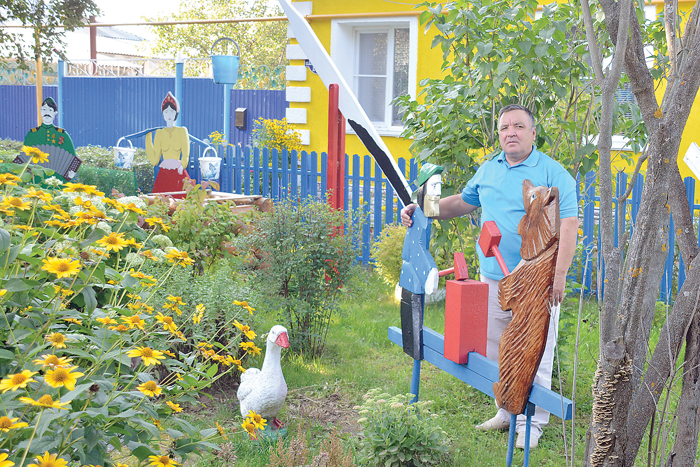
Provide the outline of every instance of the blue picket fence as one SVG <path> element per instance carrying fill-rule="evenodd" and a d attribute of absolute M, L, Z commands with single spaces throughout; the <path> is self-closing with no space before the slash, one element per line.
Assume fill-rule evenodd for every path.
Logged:
<path fill-rule="evenodd" d="M 229 147 L 225 151 L 220 147 L 219 154 L 223 157 L 220 183 L 222 192 L 257 194 L 277 200 L 285 199 L 292 196 L 298 199 L 304 199 L 310 196 L 320 200 L 325 199 L 327 188 L 327 153 L 292 152 L 246 147 Z M 370 244 L 379 237 L 385 225 L 398 224 L 400 211 L 403 206 L 377 164 L 371 156 L 346 155 L 345 192 L 345 211 L 362 209 L 367 218 L 364 228 L 361 260 L 363 264 L 370 264 Z M 584 246 L 582 258 L 575 258 L 569 276 L 580 283 L 587 294 L 595 290 L 594 278 L 598 263 L 602 265 L 597 207 L 599 202 L 595 173 L 591 172 L 578 183 L 578 199 L 583 211 L 580 240 Z M 628 229 L 631 236 L 640 206 L 644 177 L 640 174 L 629 198 L 618 208 L 618 200 L 628 183 L 628 175 L 620 172 L 615 183 L 614 213 L 615 217 L 614 243 L 617 247 L 620 236 L 618 216 L 625 215 L 624 229 Z M 676 262 L 677 249 L 672 219 L 671 222 L 668 255 L 661 287 L 660 300 L 668 301 L 685 280 L 683 261 Z M 399 158 L 398 163 L 410 184 L 416 180 L 418 173 L 416 160 Z M 695 179 L 688 177 L 685 182 L 688 199 L 694 217 L 700 206 L 694 203 Z M 200 182 L 198 158 L 201 154 L 201 148 L 194 151 L 187 171 Z"/>
<path fill-rule="evenodd" d="M 582 228 L 583 236 L 582 241 L 584 248 L 583 257 L 575 271 L 577 278 L 588 293 L 593 290 L 592 278 L 595 258 L 596 264 L 600 264 L 601 284 L 604 284 L 604 262 L 601 254 L 599 228 L 596 211 L 596 206 L 600 199 L 596 193 L 595 172 L 590 172 L 584 177 L 583 186 L 583 217 Z M 622 236 L 619 227 L 619 217 L 624 215 L 623 232 L 628 230 L 628 239 L 632 235 L 640 206 L 642 193 L 644 185 L 644 178 L 642 174 L 638 175 L 629 198 L 623 203 L 619 203 L 619 199 L 624 193 L 629 182 L 627 173 L 619 173 L 614 183 L 615 195 L 613 200 L 614 214 L 614 229 L 613 244 L 617 247 Z M 661 283 L 659 300 L 666 302 L 672 301 L 674 295 L 682 286 L 686 278 L 684 261 L 680 255 L 678 247 L 675 241 L 675 232 L 672 215 L 669 230 L 668 251 Z M 696 213 L 700 210 L 700 205 L 695 204 L 695 178 L 687 177 L 684 181 L 688 203 L 691 211 L 691 217 L 697 221 Z M 584 266 L 586 272 L 582 277 Z"/>
<path fill-rule="evenodd" d="M 222 160 L 219 184 L 223 192 L 260 195 L 276 200 L 289 198 L 304 199 L 310 197 L 320 200 L 326 200 L 327 184 L 327 154 L 322 152 L 320 156 L 315 152 L 279 151 L 275 149 L 228 146 L 217 151 Z M 345 192 L 345 210 L 362 210 L 367 217 L 363 233 L 361 260 L 363 264 L 369 264 L 371 244 L 381 233 L 384 226 L 399 223 L 399 213 L 403 206 L 377 164 L 371 156 L 346 155 Z M 187 171 L 200 183 L 199 158 L 202 154 L 202 148 L 193 148 Z M 418 173 L 415 160 L 407 161 L 403 158 L 398 161 L 399 168 L 406 174 L 407 180 L 411 183 L 417 179 Z"/>

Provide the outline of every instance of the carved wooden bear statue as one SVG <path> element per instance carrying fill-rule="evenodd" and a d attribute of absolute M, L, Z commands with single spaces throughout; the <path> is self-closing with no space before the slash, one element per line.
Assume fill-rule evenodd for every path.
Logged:
<path fill-rule="evenodd" d="M 521 261 L 511 274 L 499 282 L 499 300 L 502 310 L 512 310 L 513 319 L 506 327 L 499 344 L 499 381 L 493 385 L 497 405 L 513 414 L 522 414 L 525 410 L 530 390 L 546 346 L 551 307 L 550 294 L 553 284 L 559 241 L 559 201 L 557 187 L 536 187 L 528 180 L 523 181 L 523 199 L 526 213 L 518 225 L 518 233 L 522 238 Z"/>

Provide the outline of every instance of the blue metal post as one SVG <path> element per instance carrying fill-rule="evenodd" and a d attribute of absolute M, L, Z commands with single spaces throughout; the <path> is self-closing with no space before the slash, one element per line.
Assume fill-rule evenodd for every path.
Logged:
<path fill-rule="evenodd" d="M 410 403 L 414 403 L 418 401 L 419 395 L 420 376 L 421 366 L 421 360 L 414 359 L 410 393 L 414 395 L 413 399 L 411 399 Z"/>
<path fill-rule="evenodd" d="M 231 141 L 230 134 L 230 116 L 231 98 L 232 84 L 224 84 L 224 123 L 223 127 L 224 139 L 227 141 Z"/>
<path fill-rule="evenodd" d="M 507 466 L 509 467 L 512 465 L 513 459 L 516 429 L 517 415 L 511 414 L 511 420 L 510 424 L 508 441 L 507 456 Z"/>
<path fill-rule="evenodd" d="M 62 128 L 64 127 L 63 120 L 63 109 L 64 105 L 63 100 L 64 69 L 65 64 L 63 60 L 59 60 L 58 65 L 58 111 L 57 116 L 58 126 Z"/>
<path fill-rule="evenodd" d="M 181 52 L 178 51 L 175 61 L 176 65 L 175 92 L 175 96 L 177 100 L 182 107 L 183 100 L 184 88 L 183 82 L 184 66 L 184 58 Z M 176 126 L 181 126 L 182 116 L 181 111 L 177 116 L 175 123 Z"/>

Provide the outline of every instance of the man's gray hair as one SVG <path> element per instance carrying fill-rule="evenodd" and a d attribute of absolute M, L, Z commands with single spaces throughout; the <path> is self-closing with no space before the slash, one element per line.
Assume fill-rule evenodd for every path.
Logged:
<path fill-rule="evenodd" d="M 502 108 L 499 113 L 499 121 L 503 114 L 510 111 L 519 110 L 525 111 L 530 120 L 531 126 L 534 130 L 535 126 L 535 118 L 533 113 L 526 107 L 519 104 L 509 104 Z"/>

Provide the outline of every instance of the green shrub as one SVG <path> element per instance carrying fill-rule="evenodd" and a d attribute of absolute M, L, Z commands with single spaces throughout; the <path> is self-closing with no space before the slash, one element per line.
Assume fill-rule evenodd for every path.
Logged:
<path fill-rule="evenodd" d="M 93 187 L 69 182 L 59 190 L 29 184 L 31 179 L 45 177 L 48 171 L 36 166 L 29 176 L 26 164 L 13 173 L 0 174 L 0 188 L 4 196 L 0 208 L 0 314 L 0 390 L 6 434 L 0 444 L 9 461 L 23 466 L 34 458 L 61 458 L 55 465 L 117 465 L 124 462 L 143 464 L 159 459 L 177 458 L 181 464 L 189 454 L 213 447 L 210 441 L 219 437 L 217 427 L 199 430 L 177 415 L 181 403 L 197 403 L 202 391 L 224 374 L 220 368 L 239 371 L 241 350 L 234 344 L 242 338 L 231 336 L 229 348 L 210 340 L 211 328 L 197 325 L 204 310 L 194 302 L 184 305 L 170 286 L 170 277 L 193 263 L 186 252 L 160 242 L 169 238 L 159 234 L 161 220 L 149 222 L 156 228 L 146 232 L 135 223 L 138 216 L 145 214 L 135 197 L 132 205 L 103 196 Z M 157 276 L 144 273 L 144 268 L 149 262 L 166 265 Z M 154 311 L 157 296 L 170 292 L 169 306 Z M 238 307 L 242 322 L 249 314 L 241 303 Z M 45 186 L 62 184 L 55 181 L 40 180 Z M 254 344 L 245 352 L 260 353 Z"/>
<path fill-rule="evenodd" d="M 138 188 L 135 175 L 131 170 L 117 169 L 109 169 L 81 164 L 76 176 L 73 178 L 72 182 L 95 186 L 102 192 L 111 194 L 113 189 L 128 196 L 135 196 L 138 192 Z"/>
<path fill-rule="evenodd" d="M 99 167 L 105 169 L 115 169 L 114 162 L 114 154 L 112 148 L 106 148 L 99 146 L 90 145 L 76 148 L 76 152 L 78 156 L 84 162 L 80 167 L 86 166 Z M 131 171 L 135 174 L 138 188 L 142 193 L 150 193 L 152 189 L 154 181 L 154 173 L 153 166 L 148 159 L 144 149 L 138 148 L 135 153 L 134 160 Z M 111 188 L 107 187 L 106 190 L 99 188 L 106 193 L 111 193 Z M 79 168 L 79 177 L 81 172 Z"/>
<path fill-rule="evenodd" d="M 411 394 L 392 396 L 374 388 L 366 394 L 364 403 L 357 408 L 362 416 L 358 421 L 363 426 L 363 436 L 360 441 L 360 461 L 367 462 L 370 467 L 413 467 L 447 465 L 446 459 L 449 446 L 449 440 L 446 433 L 436 423 L 437 415 L 430 412 L 431 401 L 421 401 L 410 404 Z"/>
<path fill-rule="evenodd" d="M 374 244 L 372 248 L 372 258 L 375 262 L 375 265 L 380 276 L 388 285 L 395 286 L 399 281 L 402 263 L 402 253 L 404 240 L 406 233 L 406 228 L 401 225 L 387 225 L 382 231 L 378 239 Z"/>
<path fill-rule="evenodd" d="M 172 241 L 190 254 L 193 259 L 203 268 L 209 268 L 217 261 L 228 254 L 225 245 L 234 238 L 236 229 L 239 224 L 237 215 L 232 211 L 230 202 L 209 202 L 205 204 L 201 196 L 204 192 L 196 187 L 187 194 L 184 201 L 179 203 L 177 209 L 172 216 L 172 228 L 167 234 Z"/>
<path fill-rule="evenodd" d="M 358 215 L 346 217 L 343 212 L 332 209 L 328 204 L 309 199 L 296 205 L 290 200 L 279 203 L 272 212 L 262 214 L 256 222 L 256 227 L 251 235 L 238 237 L 243 243 L 243 248 L 258 252 L 260 267 L 253 282 L 259 293 L 269 298 L 264 305 L 271 310 L 279 311 L 289 333 L 292 349 L 320 357 L 325 346 L 328 327 L 333 313 L 337 308 L 337 299 L 341 288 L 351 275 L 353 262 L 358 254 L 358 246 L 362 244 L 356 236 L 361 234 L 363 217 Z"/>

